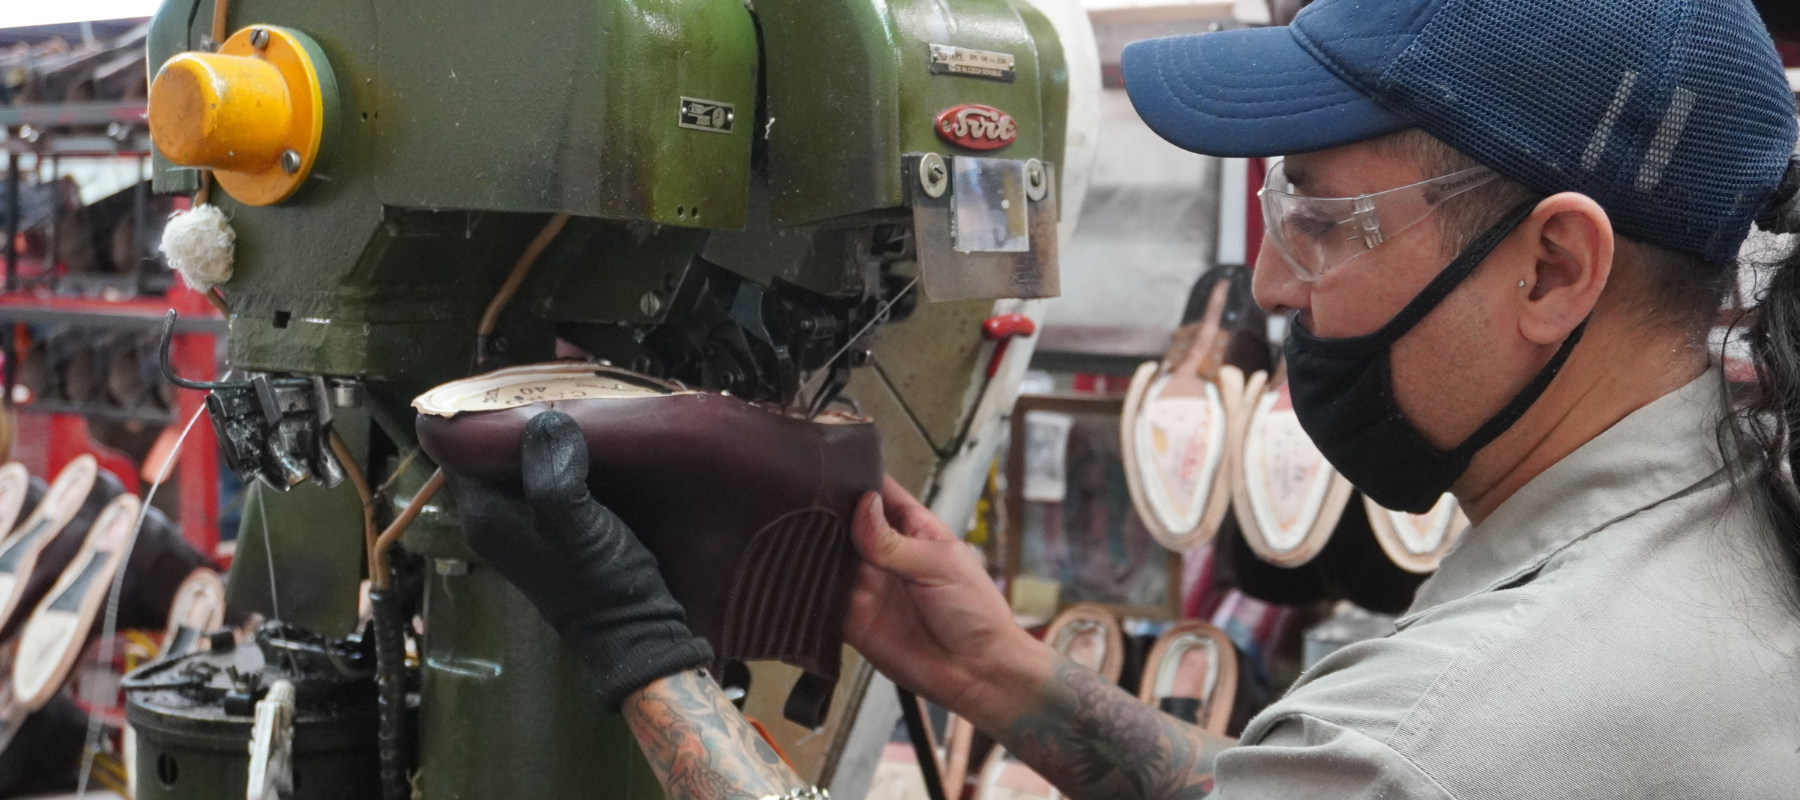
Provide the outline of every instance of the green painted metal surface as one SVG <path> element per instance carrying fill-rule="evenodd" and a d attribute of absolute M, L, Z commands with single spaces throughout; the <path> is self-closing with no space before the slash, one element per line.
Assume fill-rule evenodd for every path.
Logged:
<path fill-rule="evenodd" d="M 293 28 L 316 40 L 336 74 L 339 110 L 333 157 L 288 203 L 248 208 L 215 190 L 214 201 L 230 216 L 237 233 L 236 275 L 222 287 L 234 306 L 230 363 L 250 369 L 351 375 L 425 385 L 464 373 L 472 359 L 473 329 L 484 305 L 549 211 L 684 226 L 742 226 L 747 202 L 757 65 L 755 27 L 739 0 L 637 0 L 633 2 L 427 3 L 338 0 L 304 4 L 242 0 L 230 4 L 230 30 L 261 22 Z M 170 0 L 153 24 L 152 64 L 200 42 L 210 24 L 210 4 Z M 683 96 L 732 103 L 737 110 L 729 134 L 680 127 Z M 517 343 L 547 358 L 551 332 L 515 330 Z M 159 189 L 187 189 L 191 170 L 159 171 Z"/>
<path fill-rule="evenodd" d="M 698 257 L 762 284 L 779 280 L 831 297 L 860 297 L 872 275 L 868 228 L 911 224 L 900 167 L 905 153 L 965 153 L 935 137 L 932 118 L 947 107 L 975 102 L 1003 109 L 1019 121 L 1018 140 L 989 156 L 1060 161 L 1067 77 L 1054 33 L 1042 16 L 1016 0 L 536 0 L 490 4 L 471 0 L 232 0 L 229 30 L 264 22 L 303 31 L 319 44 L 336 76 L 340 110 L 334 156 L 291 201 L 268 208 L 246 207 L 214 191 L 237 232 L 236 275 L 221 287 L 233 306 L 228 361 L 238 369 L 365 377 L 366 412 L 403 454 L 415 447 L 409 401 L 422 390 L 471 370 L 477 318 L 522 251 L 555 211 L 575 214 L 500 320 L 510 362 L 548 360 L 558 325 L 623 336 L 661 319 L 646 294 L 666 301 Z M 427 558 L 417 784 L 419 798 L 660 797 L 620 718 L 595 708 L 572 656 L 524 598 L 467 552 L 447 490 L 412 524 L 403 546 Z M 266 497 L 272 551 L 241 550 L 238 561 L 247 575 L 253 557 L 326 563 L 361 578 L 360 521 L 352 492 Z M 937 439 L 958 428 L 984 302 L 919 315 L 913 333 L 956 341 L 916 351 L 953 358 L 929 387 L 904 374 L 898 387 Z M 152 25 L 151 64 L 198 45 L 210 26 L 211 2 L 169 0 Z M 1011 54 L 1016 61 L 1013 83 L 929 71 L 932 43 Z M 680 127 L 683 97 L 733 104 L 730 133 Z M 420 458 L 395 483 L 389 518 L 431 471 Z M 158 191 L 191 191 L 193 172 L 158 168 Z M 935 454 L 915 446 L 916 464 L 893 466 L 922 480 Z M 343 629 L 341 608 L 306 621 L 329 634 Z M 853 394 L 894 397 L 864 374 Z M 883 426 L 920 441 L 896 409 Z M 924 322 L 952 320 L 956 333 L 931 334 Z M 337 575 L 323 591 L 354 602 Z"/>
<path fill-rule="evenodd" d="M 309 482 L 282 493 L 258 482 L 248 487 L 242 509 L 236 549 L 227 583 L 227 607 L 308 628 L 339 639 L 354 633 L 359 622 L 358 591 L 366 571 L 364 567 L 361 499 L 349 482 L 328 490 Z M 369 434 L 369 420 L 363 413 L 341 413 L 333 426 L 354 453 L 364 452 Z"/>
<path fill-rule="evenodd" d="M 418 796 L 432 800 L 601 797 L 631 800 L 663 797 L 654 775 L 620 715 L 603 711 L 590 692 L 575 656 L 518 590 L 474 557 L 461 536 L 453 493 L 446 488 L 429 501 L 404 536 L 405 548 L 428 559 L 423 616 L 428 621 L 422 645 Z M 423 457 L 413 459 L 394 481 L 393 513 L 406 505 L 433 470 Z"/>
<path fill-rule="evenodd" d="M 1056 191 L 1060 219 L 1064 206 L 1061 190 L 1066 162 L 1067 126 L 1061 122 L 1068 118 L 1069 92 L 1069 74 L 1061 40 L 1053 24 L 1044 14 L 1028 3 L 1012 0 L 1012 4 L 1029 30 L 1037 49 L 1041 120 L 1046 121 L 1043 126 L 1042 159 L 1056 165 Z"/>
<path fill-rule="evenodd" d="M 906 196 L 901 181 L 901 157 L 908 152 L 967 153 L 937 138 L 932 125 L 937 112 L 961 104 L 983 104 L 1004 110 L 1018 121 L 1018 139 L 1006 148 L 984 154 L 1013 159 L 1046 158 L 1038 52 L 1031 30 L 1010 0 L 892 0 L 888 2 L 822 2 L 818 0 L 756 0 L 756 10 L 767 52 L 768 156 L 772 212 L 777 225 L 794 225 L 904 205 Z M 931 73 L 929 62 L 932 43 L 1009 54 L 1015 58 L 1016 79 L 1010 83 L 973 76 Z"/>
<path fill-rule="evenodd" d="M 378 30 L 375 126 L 382 130 L 380 200 L 398 206 L 554 211 L 617 219 L 644 219 L 666 224 L 738 227 L 744 223 L 755 98 L 756 39 L 751 17 L 739 0 L 632 0 L 628 2 L 575 2 L 548 0 L 496 3 L 389 0 L 372 5 Z M 736 112 L 729 134 L 683 128 L 679 124 L 682 97 L 733 104 Z"/>
<path fill-rule="evenodd" d="M 424 643 L 421 694 L 419 791 L 431 800 L 507 798 L 658 798 L 663 794 L 620 715 L 603 711 L 589 691 L 573 654 L 541 619 L 526 598 L 489 568 L 477 563 L 464 575 L 427 574 L 426 612 L 430 622 Z"/>
<path fill-rule="evenodd" d="M 133 707 L 129 719 L 138 732 L 136 800 L 228 800 L 245 797 L 250 760 L 242 739 L 249 734 L 248 717 L 242 724 L 209 735 L 162 730 L 144 723 L 153 716 Z M 342 735 L 328 748 L 319 748 L 304 727 L 297 740 L 293 761 L 296 789 L 284 800 L 379 800 L 378 786 L 370 779 L 375 768 L 373 752 L 344 743 Z M 372 735 L 372 731 L 358 731 L 358 737 Z"/>
<path fill-rule="evenodd" d="M 782 227 L 773 223 L 766 183 L 753 184 L 749 223 L 744 230 L 711 230 L 701 254 L 704 259 L 766 286 L 778 279 L 826 296 L 855 297 L 865 289 L 866 268 L 871 259 L 869 237 L 865 227 L 800 226 Z M 869 222 L 868 217 L 881 218 L 877 215 L 867 215 L 858 221 Z"/>
<path fill-rule="evenodd" d="M 422 388 L 466 373 L 474 359 L 475 327 L 487 303 L 547 217 L 539 214 L 410 210 L 371 205 L 358 214 L 318 196 L 340 190 L 334 185 L 315 190 L 313 201 L 282 209 L 237 209 L 238 252 L 236 274 L 224 289 L 233 304 L 229 361 L 239 368 L 362 376 Z M 549 356 L 549 327 L 526 331 L 520 319 L 513 332 L 522 356 Z"/>
<path fill-rule="evenodd" d="M 707 239 L 708 231 L 632 222 L 624 223 L 590 219 L 572 219 L 552 251 L 547 253 L 536 302 L 536 314 L 559 322 L 605 324 L 615 323 L 652 324 L 664 320 L 676 291 L 695 256 Z"/>
<path fill-rule="evenodd" d="M 318 40 L 329 59 L 345 100 L 338 119 L 345 146 L 361 155 L 308 183 L 366 183 L 374 203 L 408 207 L 554 212 L 682 225 L 742 226 L 747 193 L 757 62 L 755 30 L 749 14 L 738 0 L 634 0 L 625 3 L 540 0 L 504 3 L 344 0 L 299 4 L 267 0 L 240 0 L 231 4 L 228 31 L 261 22 L 300 30 Z M 210 5 L 199 13 L 193 0 L 169 0 L 155 24 L 149 61 L 157 66 L 182 49 L 197 47 L 210 28 Z M 733 105 L 740 115 L 726 134 L 680 127 L 683 96 Z"/>

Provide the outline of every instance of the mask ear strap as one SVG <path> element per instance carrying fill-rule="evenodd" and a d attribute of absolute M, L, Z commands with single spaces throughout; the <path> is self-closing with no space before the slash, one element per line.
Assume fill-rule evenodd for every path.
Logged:
<path fill-rule="evenodd" d="M 1478 237 L 1397 314 L 1379 330 L 1366 335 L 1334 339 L 1319 339 L 1299 325 L 1291 325 L 1291 334 L 1305 338 L 1313 348 L 1324 355 L 1344 355 L 1365 353 L 1387 347 L 1405 335 L 1473 272 L 1535 209 L 1540 201 L 1533 199 L 1520 204 Z"/>
<path fill-rule="evenodd" d="M 1575 346 L 1582 338 L 1591 315 L 1573 329 L 1549 362 L 1544 366 L 1528 385 L 1503 408 L 1449 454 L 1459 473 L 1466 468 L 1473 455 L 1514 425 L 1541 396 L 1566 363 Z"/>

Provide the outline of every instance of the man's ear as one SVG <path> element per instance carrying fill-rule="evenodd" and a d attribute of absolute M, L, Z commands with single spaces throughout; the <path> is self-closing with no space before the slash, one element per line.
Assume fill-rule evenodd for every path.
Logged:
<path fill-rule="evenodd" d="M 1576 193 L 1559 193 L 1542 201 L 1521 228 L 1529 237 L 1528 250 L 1534 262 L 1521 291 L 1523 306 L 1519 315 L 1521 335 L 1534 343 L 1546 345 L 1559 344 L 1593 311 L 1610 277 L 1616 243 L 1609 216 L 1591 197 Z"/>

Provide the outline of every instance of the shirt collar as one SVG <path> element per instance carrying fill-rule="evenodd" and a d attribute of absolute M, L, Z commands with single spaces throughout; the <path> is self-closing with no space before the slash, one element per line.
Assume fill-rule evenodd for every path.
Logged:
<path fill-rule="evenodd" d="M 1467 532 L 1442 561 L 1435 575 L 1421 586 L 1401 626 L 1439 605 L 1501 586 L 1531 572 L 1557 552 L 1604 525 L 1667 498 L 1716 474 L 1725 464 L 1718 443 L 1718 424 L 1727 409 L 1721 375 L 1715 369 L 1632 413 L 1543 472 L 1501 504 L 1490 517 Z"/>

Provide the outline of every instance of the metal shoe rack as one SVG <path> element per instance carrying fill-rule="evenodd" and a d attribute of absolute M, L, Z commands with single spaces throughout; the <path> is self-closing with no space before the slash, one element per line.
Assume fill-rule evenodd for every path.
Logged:
<path fill-rule="evenodd" d="M 143 176 L 152 151 L 146 124 L 144 44 L 148 23 L 111 22 L 0 31 L 0 148 L 6 155 L 6 182 L 0 186 L 0 226 L 4 227 L 4 281 L 0 296 L 0 358 L 4 358 L 4 404 L 16 418 L 11 459 L 25 463 L 34 475 L 50 476 L 79 454 L 91 452 L 132 491 L 141 493 L 186 426 L 202 409 L 203 393 L 176 389 L 161 378 L 158 353 L 165 314 L 174 308 L 181 318 L 171 343 L 170 360 L 180 374 L 206 380 L 214 378 L 227 323 L 202 297 L 174 278 L 156 251 L 162 224 L 175 206 L 170 199 L 151 196 L 147 178 L 85 205 L 67 164 L 107 161 Z M 171 473 L 183 535 L 204 553 L 221 555 L 218 453 L 211 424 L 193 424 Z M 90 426 L 134 430 L 138 442 L 151 441 L 146 432 L 162 429 L 148 453 L 137 458 L 97 441 Z"/>

